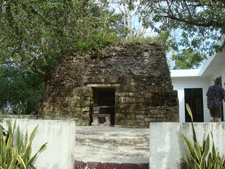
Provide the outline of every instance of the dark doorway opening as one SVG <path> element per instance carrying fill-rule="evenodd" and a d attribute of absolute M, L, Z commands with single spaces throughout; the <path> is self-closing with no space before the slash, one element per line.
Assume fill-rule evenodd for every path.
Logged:
<path fill-rule="evenodd" d="M 224 112 L 223 103 L 222 105 L 222 109 L 221 107 L 222 111 L 222 114 L 221 121 L 224 121 Z"/>
<path fill-rule="evenodd" d="M 115 125 L 115 88 L 92 88 L 94 101 L 94 108 L 97 107 L 99 108 L 99 114 L 108 114 L 112 117 L 110 117 L 110 122 L 112 126 Z M 100 123 L 102 120 L 103 119 L 100 119 Z"/>
<path fill-rule="evenodd" d="M 196 122 L 202 122 L 204 121 L 203 108 L 203 103 L 202 88 L 191 88 L 189 89 L 184 89 L 185 95 L 185 121 L 187 122 L 191 122 L 191 119 L 186 109 L 186 105 L 187 103 L 190 107 L 193 115 L 193 121 Z"/>

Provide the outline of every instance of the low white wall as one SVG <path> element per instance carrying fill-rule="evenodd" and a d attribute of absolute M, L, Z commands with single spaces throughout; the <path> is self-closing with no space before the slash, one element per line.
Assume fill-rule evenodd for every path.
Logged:
<path fill-rule="evenodd" d="M 33 165 L 38 169 L 73 169 L 75 160 L 74 155 L 75 157 L 75 121 L 69 120 L 46 120 L 26 119 L 17 119 L 16 122 L 19 126 L 22 133 L 25 134 L 27 130 L 29 135 L 38 124 L 38 129 L 36 134 L 32 143 L 32 155 L 34 155 L 39 149 L 41 145 L 47 142 L 47 148 L 38 155 L 36 160 Z M 12 123 L 14 123 L 15 119 L 8 119 L 4 118 L 3 121 L 3 126 L 6 130 L 8 127 L 6 123 L 7 120 L 11 120 Z"/>
<path fill-rule="evenodd" d="M 150 146 L 149 144 L 150 150 L 149 165 L 150 169 L 180 169 L 184 160 L 184 150 L 187 148 L 183 141 L 181 137 L 180 130 L 183 131 L 186 136 L 192 141 L 192 130 L 191 123 L 174 123 L 168 122 L 166 123 L 150 123 Z M 221 155 L 225 155 L 225 123 L 194 123 L 198 141 L 200 143 L 202 143 L 203 138 L 206 138 L 208 134 L 212 131 L 215 145 Z"/>

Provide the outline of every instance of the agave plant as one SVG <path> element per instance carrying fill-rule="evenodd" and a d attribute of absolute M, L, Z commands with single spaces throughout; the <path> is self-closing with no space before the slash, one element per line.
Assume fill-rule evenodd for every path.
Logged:
<path fill-rule="evenodd" d="M 190 141 L 185 134 L 181 131 L 182 139 L 183 137 L 183 142 L 187 145 L 188 151 L 186 150 L 185 154 L 186 162 L 188 166 L 189 169 L 225 169 L 225 157 L 221 158 L 217 150 L 213 141 L 213 135 L 211 131 L 212 143 L 212 149 L 210 153 L 210 136 L 209 134 L 205 140 L 203 140 L 202 146 L 199 145 L 197 139 L 195 130 L 193 122 L 193 118 L 191 110 L 188 104 L 186 104 L 186 107 L 189 114 L 191 118 L 192 123 L 193 141 L 193 145 Z"/>
<path fill-rule="evenodd" d="M 35 127 L 28 138 L 28 136 L 27 131 L 23 139 L 23 137 L 22 137 L 19 126 L 16 127 L 16 120 L 14 123 L 13 128 L 10 121 L 7 121 L 8 126 L 8 130 L 6 136 L 4 136 L 4 134 L 3 127 L 0 127 L 0 169 L 27 169 L 28 167 L 32 168 L 36 168 L 32 165 L 32 163 L 35 159 L 38 153 L 46 148 L 46 143 L 41 146 L 38 151 L 35 155 L 31 157 L 32 143 L 33 140 L 38 128 L 38 126 Z"/>

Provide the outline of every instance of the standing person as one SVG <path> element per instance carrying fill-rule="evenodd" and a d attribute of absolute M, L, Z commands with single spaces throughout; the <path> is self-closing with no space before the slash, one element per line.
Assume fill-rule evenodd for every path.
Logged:
<path fill-rule="evenodd" d="M 219 122 L 219 118 L 221 118 L 222 114 L 222 103 L 223 99 L 225 102 L 225 92 L 223 88 L 221 86 L 221 77 L 217 77 L 214 81 L 214 85 L 209 87 L 208 91 L 206 95 L 207 95 L 207 106 L 210 111 L 211 118 L 212 116 L 213 118 L 213 122 Z"/>

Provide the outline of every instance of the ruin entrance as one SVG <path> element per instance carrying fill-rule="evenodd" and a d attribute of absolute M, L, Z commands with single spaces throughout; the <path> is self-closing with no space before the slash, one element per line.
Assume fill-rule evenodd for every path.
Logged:
<path fill-rule="evenodd" d="M 96 88 L 92 88 L 93 96 L 94 100 L 92 116 L 94 114 L 98 114 L 95 116 L 99 119 L 98 120 L 99 125 L 111 125 L 111 126 L 115 125 L 115 88 L 109 87 L 111 88 L 94 87 Z M 110 121 L 110 124 L 106 122 L 108 121 L 106 120 Z"/>
<path fill-rule="evenodd" d="M 179 117 L 177 91 L 174 91 L 171 81 L 170 72 L 166 60 L 165 49 L 160 45 L 150 42 L 138 42 L 136 43 L 114 44 L 109 45 L 104 48 L 100 49 L 93 55 L 93 50 L 85 52 L 76 52 L 73 48 L 60 57 L 60 61 L 57 66 L 49 72 L 49 79 L 46 85 L 45 96 L 41 99 L 37 110 L 39 118 L 74 118 L 76 121 L 76 125 L 81 126 L 94 125 L 93 114 L 98 126 L 117 125 L 123 127 L 149 127 L 149 122 L 175 122 L 179 121 Z M 105 123 L 106 117 L 108 124 Z"/>

